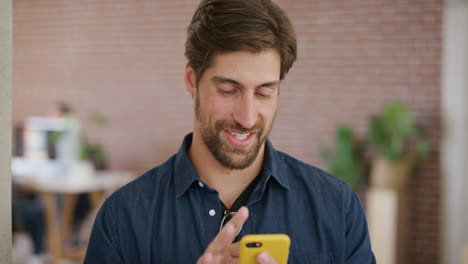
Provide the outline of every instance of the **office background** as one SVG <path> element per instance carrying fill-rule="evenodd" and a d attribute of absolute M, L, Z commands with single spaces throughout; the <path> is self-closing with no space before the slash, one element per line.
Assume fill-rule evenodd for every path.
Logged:
<path fill-rule="evenodd" d="M 65 100 L 73 106 L 90 140 L 102 143 L 110 153 L 110 167 L 114 169 L 129 169 L 141 173 L 161 163 L 176 151 L 184 135 L 191 130 L 193 117 L 193 103 L 183 84 L 185 30 L 198 1 L 63 1 L 45 0 L 35 1 L 15 0 L 13 6 L 13 123 L 19 125 L 27 116 L 51 114 L 57 101 Z M 368 132 L 370 116 L 379 112 L 385 103 L 397 100 L 405 102 L 415 111 L 417 121 L 428 129 L 431 149 L 430 156 L 421 169 L 410 178 L 408 233 L 409 246 L 405 253 L 409 263 L 437 263 L 440 256 L 441 231 L 440 214 L 441 209 L 439 147 L 441 132 L 441 81 L 443 0 L 415 0 L 287 1 L 278 1 L 286 11 L 294 24 L 298 39 L 298 60 L 282 84 L 278 112 L 271 139 L 276 147 L 308 163 L 323 166 L 317 151 L 318 141 L 332 142 L 337 124 L 346 123 L 352 126 L 361 137 Z M 99 113 L 111 120 L 108 127 L 96 127 L 88 120 L 91 113 Z"/>

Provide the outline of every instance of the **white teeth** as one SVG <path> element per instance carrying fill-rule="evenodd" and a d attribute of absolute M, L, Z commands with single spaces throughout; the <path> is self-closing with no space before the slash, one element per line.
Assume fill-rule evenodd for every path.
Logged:
<path fill-rule="evenodd" d="M 229 132 L 233 135 L 239 140 L 245 140 L 250 134 L 251 133 L 242 134 L 233 132 Z"/>

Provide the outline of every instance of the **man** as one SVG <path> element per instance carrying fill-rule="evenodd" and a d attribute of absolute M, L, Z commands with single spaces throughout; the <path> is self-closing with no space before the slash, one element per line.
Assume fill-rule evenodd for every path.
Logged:
<path fill-rule="evenodd" d="M 200 3 L 189 26 L 185 53 L 188 60 L 185 73 L 186 88 L 195 101 L 195 117 L 193 133 L 186 136 L 178 153 L 162 165 L 151 170 L 133 182 L 114 193 L 103 205 L 98 215 L 92 232 L 85 263 L 237 263 L 239 255 L 239 239 L 246 234 L 267 233 L 287 233 L 291 239 L 289 263 L 375 263 L 371 249 L 365 216 L 358 198 L 345 183 L 322 171 L 275 150 L 267 139 L 276 113 L 280 84 L 296 58 L 296 38 L 291 24 L 283 10 L 269 0 L 205 0 Z M 257 258 L 259 263 L 276 263 L 268 253 L 262 251 Z"/>

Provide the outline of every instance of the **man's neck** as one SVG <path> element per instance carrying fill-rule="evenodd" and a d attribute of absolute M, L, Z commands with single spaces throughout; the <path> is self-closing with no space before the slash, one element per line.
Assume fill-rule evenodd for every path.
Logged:
<path fill-rule="evenodd" d="M 235 200 L 242 192 L 259 174 L 262 168 L 265 149 L 264 144 L 261 148 L 254 162 L 247 168 L 240 170 L 234 170 L 226 168 L 218 161 L 214 157 L 203 142 L 201 138 L 194 133 L 192 143 L 188 151 L 188 156 L 192 163 L 200 178 L 212 188 L 218 191 L 221 200 L 229 209 Z"/>

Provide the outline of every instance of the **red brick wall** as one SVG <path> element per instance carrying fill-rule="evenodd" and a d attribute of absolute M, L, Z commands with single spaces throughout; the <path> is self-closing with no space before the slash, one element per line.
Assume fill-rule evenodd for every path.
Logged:
<path fill-rule="evenodd" d="M 183 84 L 185 30 L 197 2 L 192 0 L 176 1 L 83 0 L 77 1 L 37 0 L 14 0 L 14 57 L 13 70 L 14 121 L 19 122 L 29 115 L 45 115 L 53 111 L 55 101 L 66 100 L 75 108 L 90 139 L 104 144 L 111 154 L 111 167 L 115 169 L 133 169 L 141 172 L 161 163 L 176 151 L 183 136 L 192 128 L 193 104 Z M 440 81 L 442 0 L 301 0 L 291 1 L 283 0 L 278 3 L 286 9 L 297 31 L 299 48 L 299 58 L 282 85 L 278 114 L 271 138 L 276 147 L 307 162 L 322 166 L 317 151 L 318 139 L 331 143 L 337 123 L 351 124 L 362 137 L 367 131 L 369 115 L 378 112 L 385 103 L 397 99 L 408 103 L 415 110 L 418 121 L 429 129 L 432 147 L 437 149 L 440 132 Z M 438 150 L 434 150 L 428 162 L 410 180 L 411 191 L 407 257 L 410 263 L 437 263 L 439 252 L 439 211 L 440 206 Z M 88 114 L 98 112 L 110 118 L 111 126 L 107 128 L 95 128 L 88 120 Z"/>

